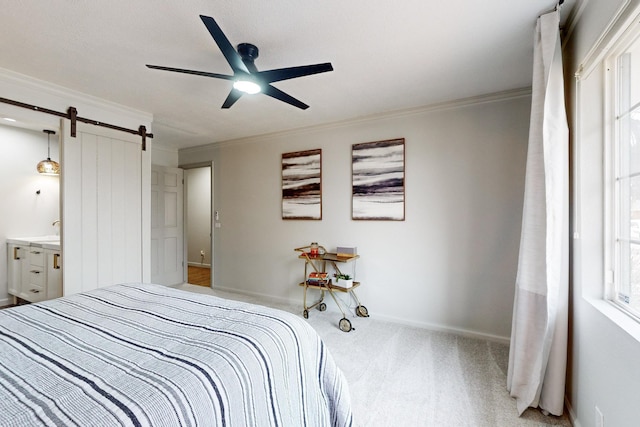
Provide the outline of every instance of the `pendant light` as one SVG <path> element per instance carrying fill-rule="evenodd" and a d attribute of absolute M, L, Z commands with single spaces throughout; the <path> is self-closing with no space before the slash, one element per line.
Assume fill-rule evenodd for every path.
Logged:
<path fill-rule="evenodd" d="M 52 130 L 43 130 L 44 133 L 47 133 L 48 149 L 48 155 L 47 159 L 39 162 L 37 166 L 37 170 L 40 174 L 47 175 L 60 175 L 60 166 L 56 161 L 51 160 L 50 155 L 50 135 L 56 132 Z"/>

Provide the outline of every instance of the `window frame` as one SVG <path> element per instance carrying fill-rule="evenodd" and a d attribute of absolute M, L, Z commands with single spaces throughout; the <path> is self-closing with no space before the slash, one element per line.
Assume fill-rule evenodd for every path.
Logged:
<path fill-rule="evenodd" d="M 604 154 L 605 192 L 604 196 L 605 265 L 605 273 L 603 295 L 603 299 L 610 303 L 636 322 L 640 323 L 640 309 L 634 309 L 620 300 L 620 288 L 624 268 L 629 269 L 629 264 L 623 267 L 623 263 L 628 261 L 623 258 L 623 250 L 622 246 L 625 241 L 640 246 L 640 239 L 634 242 L 630 237 L 623 241 L 622 231 L 623 223 L 621 211 L 625 202 L 621 199 L 630 193 L 624 193 L 621 182 L 624 179 L 630 179 L 634 174 L 627 171 L 626 176 L 622 174 L 621 154 L 622 148 L 619 122 L 622 117 L 619 110 L 621 97 L 620 86 L 621 79 L 620 74 L 619 59 L 636 43 L 640 43 L 640 27 L 638 20 L 634 19 L 618 33 L 606 55 L 603 62 L 605 66 L 604 99 L 605 147 Z M 625 114 L 631 115 L 633 111 L 639 108 L 639 104 L 629 106 Z M 640 86 L 640 76 L 635 79 Z"/>

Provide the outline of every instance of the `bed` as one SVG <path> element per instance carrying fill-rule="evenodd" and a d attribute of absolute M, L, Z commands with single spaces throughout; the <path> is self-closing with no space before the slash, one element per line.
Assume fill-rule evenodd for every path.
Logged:
<path fill-rule="evenodd" d="M 351 426 L 352 418 L 348 388 L 343 375 L 315 331 L 296 315 L 269 308 L 150 284 L 122 284 L 35 304 L 0 310 L 0 426 L 51 425 L 56 426 Z"/>

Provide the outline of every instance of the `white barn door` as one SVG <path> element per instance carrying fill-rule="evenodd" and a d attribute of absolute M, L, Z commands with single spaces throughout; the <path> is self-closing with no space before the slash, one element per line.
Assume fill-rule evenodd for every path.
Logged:
<path fill-rule="evenodd" d="M 171 168 L 152 165 L 151 176 L 151 281 L 158 284 L 169 285 L 184 283 L 184 239 L 183 170 L 178 168 Z"/>
<path fill-rule="evenodd" d="M 94 126 L 77 123 L 77 137 L 70 137 L 70 122 L 63 119 L 62 130 L 61 159 L 62 244 L 64 261 L 63 278 L 64 296 L 117 283 L 149 282 L 150 196 L 149 176 L 151 156 L 149 151 L 143 151 L 140 136 Z"/>

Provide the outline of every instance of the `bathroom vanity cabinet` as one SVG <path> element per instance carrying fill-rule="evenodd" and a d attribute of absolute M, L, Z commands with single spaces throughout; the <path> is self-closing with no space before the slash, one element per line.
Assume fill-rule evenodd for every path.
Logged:
<path fill-rule="evenodd" d="M 59 241 L 51 240 L 38 240 L 38 238 L 25 238 L 21 239 L 7 239 L 7 250 L 8 292 L 15 298 L 19 298 L 31 302 L 37 302 L 62 296 L 62 262 Z"/>
<path fill-rule="evenodd" d="M 8 293 L 13 296 L 17 296 L 21 292 L 22 286 L 22 277 L 27 277 L 29 264 L 28 265 L 29 247 L 21 244 L 7 244 L 7 251 Z"/>

